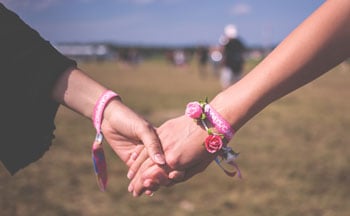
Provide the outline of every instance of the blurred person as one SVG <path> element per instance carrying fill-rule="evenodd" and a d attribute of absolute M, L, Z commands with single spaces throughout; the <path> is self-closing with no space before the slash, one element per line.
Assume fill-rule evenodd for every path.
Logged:
<path fill-rule="evenodd" d="M 186 66 L 187 62 L 187 58 L 184 50 L 180 49 L 178 49 L 173 52 L 173 61 L 175 66 Z"/>
<path fill-rule="evenodd" d="M 0 160 L 9 172 L 13 175 L 21 169 L 38 160 L 50 147 L 54 137 L 53 133 L 55 129 L 54 120 L 59 105 L 63 105 L 71 109 L 79 114 L 96 122 L 98 117 L 98 123 L 104 137 L 114 151 L 130 167 L 136 152 L 142 149 L 140 144 L 144 144 L 149 151 L 151 157 L 156 163 L 164 164 L 164 158 L 158 137 L 152 125 L 125 105 L 117 94 L 112 93 L 107 101 L 100 97 L 110 92 L 106 87 L 89 77 L 82 70 L 78 68 L 76 62 L 64 56 L 55 49 L 49 42 L 44 40 L 40 35 L 23 21 L 13 12 L 0 3 L 0 66 L 2 74 L 1 85 L 1 97 L 3 102 L 1 109 L 3 127 L 1 131 L 2 141 L 0 145 Z"/>
<path fill-rule="evenodd" d="M 128 54 L 127 61 L 130 65 L 135 66 L 137 66 L 142 60 L 141 56 L 140 55 L 140 54 L 136 48 L 132 48 L 128 50 Z"/>
<path fill-rule="evenodd" d="M 238 33 L 237 29 L 234 25 L 230 24 L 225 27 L 224 31 L 224 35 L 221 37 L 219 41 L 223 48 L 222 71 L 221 69 L 220 79 L 223 90 L 236 82 L 241 78 L 244 62 L 244 57 L 245 47 L 241 40 L 238 37 Z"/>
<path fill-rule="evenodd" d="M 229 124 L 232 131 L 236 132 L 264 108 L 275 101 L 314 80 L 350 57 L 350 0 L 330 0 L 325 2 L 307 18 L 292 32 L 261 62 L 239 81 L 218 94 L 209 104 Z M 210 153 L 203 143 L 204 139 L 206 144 L 209 137 L 208 132 L 201 121 L 194 122 L 192 118 L 184 115 L 166 122 L 157 129 L 166 157 L 167 164 L 163 166 L 156 165 L 148 158 L 146 152 L 142 152 L 129 170 L 131 182 L 128 189 L 135 197 L 143 193 L 150 194 L 161 186 L 169 186 L 182 182 L 203 171 L 224 149 L 220 149 L 215 153 Z M 200 113 L 198 118 L 202 118 Z M 225 144 L 230 140 L 225 140 Z"/>
<path fill-rule="evenodd" d="M 211 64 L 213 69 L 213 73 L 215 77 L 219 77 L 220 67 L 221 62 L 223 57 L 222 52 L 220 46 L 214 46 L 210 48 L 209 53 L 210 51 L 210 56 Z"/>

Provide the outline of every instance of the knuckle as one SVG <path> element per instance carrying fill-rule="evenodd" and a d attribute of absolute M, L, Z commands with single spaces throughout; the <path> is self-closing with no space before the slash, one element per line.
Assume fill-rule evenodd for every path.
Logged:
<path fill-rule="evenodd" d="M 171 155 L 167 155 L 166 160 L 167 160 L 167 164 L 173 169 L 179 169 L 181 164 L 179 159 L 176 155 L 172 154 Z"/>
<path fill-rule="evenodd" d="M 155 132 L 152 125 L 146 121 L 142 123 L 137 125 L 137 128 L 136 126 L 135 130 L 139 135 L 141 137 L 148 134 L 153 134 L 151 135 L 155 134 Z"/>

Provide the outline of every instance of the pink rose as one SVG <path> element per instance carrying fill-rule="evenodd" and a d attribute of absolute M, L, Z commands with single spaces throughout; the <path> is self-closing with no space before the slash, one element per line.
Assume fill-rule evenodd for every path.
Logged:
<path fill-rule="evenodd" d="M 188 102 L 186 109 L 185 114 L 190 117 L 196 119 L 200 118 L 202 114 L 202 108 L 199 102 L 190 102 L 189 104 Z"/>
<path fill-rule="evenodd" d="M 210 153 L 214 153 L 221 149 L 223 145 L 223 142 L 221 136 L 217 135 L 210 135 L 206 138 L 205 143 L 206 150 Z"/>

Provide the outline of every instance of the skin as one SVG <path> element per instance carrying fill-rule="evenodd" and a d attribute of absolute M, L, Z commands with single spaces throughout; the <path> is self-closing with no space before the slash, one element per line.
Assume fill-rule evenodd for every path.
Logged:
<path fill-rule="evenodd" d="M 301 24 L 287 37 L 259 64 L 250 72 L 238 82 L 216 96 L 210 103 L 232 126 L 236 131 L 271 103 L 310 82 L 328 71 L 343 61 L 350 57 L 350 0 L 328 0 Z M 207 134 L 202 128 L 197 126 L 187 116 L 181 116 L 164 123 L 157 131 L 165 153 L 167 164 L 162 166 L 155 165 L 143 152 L 130 168 L 133 175 L 128 189 L 135 197 L 144 193 L 150 194 L 161 186 L 169 186 L 186 180 L 194 175 L 203 171 L 210 163 L 214 157 L 205 151 L 201 145 Z"/>
<path fill-rule="evenodd" d="M 154 162 L 161 165 L 165 163 L 164 156 L 160 142 L 155 130 L 152 125 L 124 104 L 122 102 L 120 98 L 114 98 L 109 102 L 105 108 L 101 127 L 104 137 L 116 154 L 129 166 L 132 164 L 140 151 L 145 148 L 147 152 Z M 106 89 L 105 87 L 86 75 L 83 71 L 78 68 L 70 68 L 62 74 L 60 78 L 57 81 L 52 92 L 52 98 L 59 103 L 92 120 L 92 115 L 95 104 L 98 99 Z"/>

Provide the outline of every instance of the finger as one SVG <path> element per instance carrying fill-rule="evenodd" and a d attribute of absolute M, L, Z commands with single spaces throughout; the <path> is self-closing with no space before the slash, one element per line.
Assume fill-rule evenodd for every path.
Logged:
<path fill-rule="evenodd" d="M 154 181 L 153 183 L 151 179 L 148 179 L 144 181 L 143 184 L 144 187 L 140 190 L 134 190 L 133 192 L 133 196 L 136 197 L 141 196 L 143 194 L 150 195 L 154 192 L 152 191 L 156 191 L 159 187 Z"/>
<path fill-rule="evenodd" d="M 151 197 L 154 195 L 155 191 L 147 190 L 146 189 L 145 194 Z"/>
<path fill-rule="evenodd" d="M 151 159 L 156 163 L 161 165 L 165 164 L 165 158 L 160 141 L 154 129 L 151 125 L 147 125 L 147 126 L 143 128 L 141 132 L 138 134 L 141 134 L 140 138 L 143 143 L 145 146 Z"/>
<path fill-rule="evenodd" d="M 129 157 L 128 157 L 126 162 L 125 162 L 128 167 L 131 167 L 133 165 L 140 155 L 144 148 L 144 146 L 142 145 L 138 145 L 136 146 L 135 146 L 133 150 L 129 155 Z"/>
<path fill-rule="evenodd" d="M 152 193 L 156 191 L 160 188 L 160 185 L 154 182 L 150 179 L 147 179 L 146 181 L 145 179 L 144 186 L 146 188 L 144 192 L 146 195 L 150 195 Z"/>
<path fill-rule="evenodd" d="M 132 193 L 133 193 L 136 187 L 136 190 L 140 191 L 140 187 L 141 189 L 143 186 L 143 181 L 146 179 L 142 179 L 142 171 L 146 170 L 147 168 L 153 166 L 151 165 L 155 165 L 153 161 L 149 159 L 148 159 L 143 163 L 141 164 L 141 168 L 140 166 L 138 172 L 136 172 L 134 176 L 131 180 L 128 187 L 128 191 Z M 145 153 L 142 153 L 147 155 L 148 154 L 145 150 Z"/>
<path fill-rule="evenodd" d="M 148 157 L 148 153 L 145 149 L 141 151 L 141 152 L 133 162 L 130 166 L 127 174 L 127 178 L 129 179 L 133 179 L 135 175 L 143 163 Z"/>
<path fill-rule="evenodd" d="M 143 188 L 140 189 L 142 190 L 134 190 L 133 192 L 133 196 L 139 196 L 143 194 L 150 195 L 151 195 L 160 188 L 160 185 L 155 181 L 150 179 L 146 179 L 143 183 Z"/>
<path fill-rule="evenodd" d="M 183 181 L 183 180 L 185 176 L 185 171 L 182 171 L 174 170 L 170 172 L 168 176 L 168 178 L 172 180 L 172 181 L 179 182 Z"/>
<path fill-rule="evenodd" d="M 151 180 L 153 184 L 154 183 L 162 186 L 166 186 L 173 181 L 169 178 L 168 177 L 169 175 L 167 170 L 169 170 L 169 167 L 164 167 L 167 165 L 165 165 L 160 167 L 158 166 L 153 166 L 143 172 L 142 177 L 142 178 L 146 180 L 144 181 L 145 183 L 148 180 Z M 145 184 L 144 182 L 144 186 L 145 186 Z"/>
<path fill-rule="evenodd" d="M 137 174 L 133 180 L 131 181 L 131 185 L 133 190 L 133 194 L 134 196 L 138 196 L 145 192 L 148 189 L 154 191 L 156 186 L 161 185 L 166 185 L 170 183 L 170 179 L 168 179 L 168 175 L 165 171 L 165 170 L 161 168 L 150 160 L 146 160 L 144 165 L 148 168 L 146 170 L 142 167 L 141 166 L 141 170 L 145 170 L 142 174 L 138 173 Z"/>

